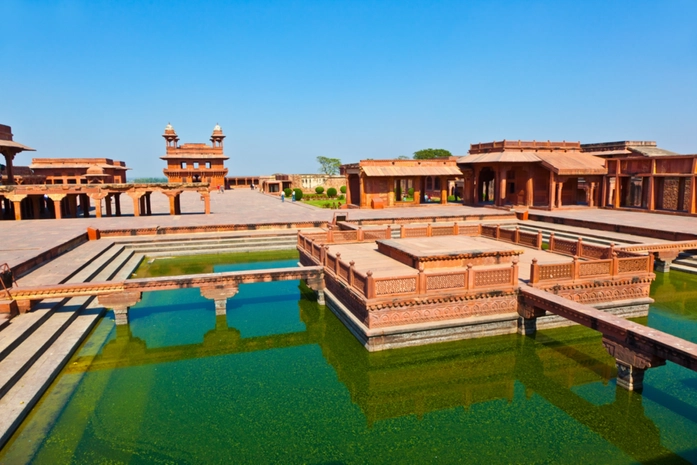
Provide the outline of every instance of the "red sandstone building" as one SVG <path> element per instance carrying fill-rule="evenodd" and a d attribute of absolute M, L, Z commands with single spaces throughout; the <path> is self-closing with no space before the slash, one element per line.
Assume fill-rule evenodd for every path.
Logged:
<path fill-rule="evenodd" d="M 347 203 L 366 208 L 377 208 L 403 206 L 409 207 L 427 203 L 432 198 L 438 198 L 439 203 L 447 203 L 448 195 L 455 195 L 454 188 L 456 180 L 462 178 L 462 174 L 457 165 L 457 157 L 426 160 L 362 160 L 358 163 L 342 165 L 341 172 L 346 178 L 347 194 Z"/>
<path fill-rule="evenodd" d="M 463 203 L 468 205 L 493 204 L 498 206 L 515 205 L 553 209 L 568 205 L 581 205 L 596 206 L 603 197 L 600 191 L 603 177 L 607 172 L 604 160 L 583 152 L 579 142 L 567 142 L 505 141 L 472 144 L 468 156 L 462 157 L 457 162 L 464 176 Z"/>
<path fill-rule="evenodd" d="M 224 165 L 225 160 L 230 159 L 223 154 L 223 141 L 225 137 L 220 126 L 215 125 L 211 138 L 211 146 L 204 143 L 186 143 L 178 146 L 179 138 L 172 126 L 168 124 L 165 129 L 163 136 L 166 141 L 166 155 L 160 158 L 167 162 L 167 167 L 163 171 L 170 183 L 191 183 L 208 182 L 212 188 L 226 185 L 225 177 L 229 171 Z"/>
<path fill-rule="evenodd" d="M 119 184 L 127 182 L 126 173 L 128 169 L 124 161 L 116 161 L 106 158 L 34 158 L 29 167 L 35 175 L 44 179 L 44 184 Z"/>

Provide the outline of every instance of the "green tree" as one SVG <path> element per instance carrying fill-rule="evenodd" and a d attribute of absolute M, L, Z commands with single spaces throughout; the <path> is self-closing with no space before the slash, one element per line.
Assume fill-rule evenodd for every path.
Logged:
<path fill-rule="evenodd" d="M 405 155 L 401 155 L 396 158 L 399 160 L 405 160 L 409 159 L 409 157 Z"/>
<path fill-rule="evenodd" d="M 330 158 L 321 156 L 317 156 L 317 160 L 320 165 L 320 169 L 319 172 L 325 174 L 330 175 L 334 175 L 339 174 L 339 168 L 341 164 L 340 159 L 334 158 Z"/>
<path fill-rule="evenodd" d="M 413 159 L 426 159 L 441 158 L 450 157 L 453 155 L 448 150 L 442 149 L 435 149 L 429 148 L 414 152 Z"/>
<path fill-rule="evenodd" d="M 323 194 L 324 190 L 324 187 L 320 186 L 318 186 L 315 188 L 315 192 L 319 195 Z"/>
<path fill-rule="evenodd" d="M 331 187 L 327 189 L 327 196 L 331 198 L 335 197 L 337 194 L 337 190 L 333 187 Z"/>

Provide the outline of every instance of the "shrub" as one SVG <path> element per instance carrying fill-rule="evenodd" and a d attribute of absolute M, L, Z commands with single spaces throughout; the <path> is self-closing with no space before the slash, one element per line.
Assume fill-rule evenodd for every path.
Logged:
<path fill-rule="evenodd" d="M 295 198 L 297 202 L 303 198 L 303 193 L 301 189 L 297 188 L 292 191 L 295 193 Z"/>
<path fill-rule="evenodd" d="M 345 198 L 345 197 L 342 193 L 340 196 L 339 194 L 338 200 L 344 200 Z"/>
<path fill-rule="evenodd" d="M 340 192 L 343 194 L 345 194 L 347 190 L 347 188 L 345 185 L 340 187 Z"/>
<path fill-rule="evenodd" d="M 327 196 L 331 198 L 335 197 L 337 195 L 337 191 L 335 188 L 331 187 L 328 189 L 327 190 Z"/>
<path fill-rule="evenodd" d="M 413 198 L 414 192 L 414 188 L 409 188 L 408 191 L 408 195 Z"/>
<path fill-rule="evenodd" d="M 454 195 L 451 195 L 447 197 L 447 200 L 450 202 L 454 202 L 456 200 Z"/>
<path fill-rule="evenodd" d="M 283 191 L 285 195 L 285 197 L 291 197 L 292 193 L 292 189 L 290 188 L 285 188 Z"/>
<path fill-rule="evenodd" d="M 320 186 L 319 186 L 315 188 L 315 192 L 319 195 L 323 194 L 324 190 L 324 187 Z"/>

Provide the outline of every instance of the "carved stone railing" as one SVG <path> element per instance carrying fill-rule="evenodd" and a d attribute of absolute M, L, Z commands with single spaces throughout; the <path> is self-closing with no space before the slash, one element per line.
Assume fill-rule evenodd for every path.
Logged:
<path fill-rule="evenodd" d="M 643 277 L 651 274 L 653 261 L 651 255 L 618 258 L 617 253 L 613 253 L 613 258 L 600 260 L 580 261 L 576 255 L 571 263 L 539 264 L 536 258 L 532 260 L 530 276 L 530 283 L 533 284 L 594 279 L 610 279 L 625 275 L 632 274 Z"/>

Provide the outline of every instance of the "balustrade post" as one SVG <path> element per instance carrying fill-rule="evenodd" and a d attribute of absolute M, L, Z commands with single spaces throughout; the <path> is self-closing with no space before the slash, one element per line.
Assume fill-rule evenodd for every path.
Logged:
<path fill-rule="evenodd" d="M 453 225 L 453 235 L 459 235 L 459 223 L 455 222 Z"/>
<path fill-rule="evenodd" d="M 515 287 L 518 283 L 518 264 L 519 262 L 517 257 L 512 260 L 511 285 Z"/>
<path fill-rule="evenodd" d="M 466 289 L 470 290 L 474 288 L 474 272 L 472 263 L 468 263 L 467 266 Z"/>
<path fill-rule="evenodd" d="M 608 257 L 606 257 L 611 259 L 615 253 L 615 244 L 611 242 L 608 253 Z"/>
<path fill-rule="evenodd" d="M 433 236 L 432 235 L 432 227 L 431 223 L 428 223 L 427 226 L 427 232 L 426 236 L 429 237 Z"/>
<path fill-rule="evenodd" d="M 538 251 L 542 249 L 543 237 L 541 230 L 538 230 L 536 243 Z"/>
<path fill-rule="evenodd" d="M 530 274 L 530 283 L 533 284 L 539 282 L 539 267 L 537 258 L 533 258 L 532 260 Z"/>
<path fill-rule="evenodd" d="M 364 241 L 364 231 L 363 231 L 361 226 L 359 226 L 357 232 L 357 241 L 360 242 Z"/>
<path fill-rule="evenodd" d="M 330 227 L 327 232 L 327 242 L 330 243 L 334 243 L 334 233 L 333 228 Z"/>
<path fill-rule="evenodd" d="M 549 238 L 549 251 L 551 252 L 555 250 L 555 239 L 554 234 L 555 233 L 551 232 Z"/>
<path fill-rule="evenodd" d="M 574 255 L 573 260 L 573 279 L 575 280 L 579 279 L 580 271 L 580 266 L 579 259 L 578 255 Z"/>
<path fill-rule="evenodd" d="M 417 294 L 425 294 L 427 291 L 427 277 L 424 272 L 424 264 L 419 264 L 417 279 Z"/>
<path fill-rule="evenodd" d="M 520 229 L 517 225 L 516 228 L 514 238 L 514 243 L 518 244 L 520 241 Z"/>
<path fill-rule="evenodd" d="M 349 262 L 349 266 L 348 281 L 350 287 L 353 288 L 354 278 L 354 267 L 355 263 L 353 260 Z"/>
<path fill-rule="evenodd" d="M 392 237 L 392 233 L 391 226 L 389 225 L 387 225 L 385 236 L 385 239 L 391 239 Z"/>
<path fill-rule="evenodd" d="M 320 262 L 322 266 L 326 266 L 327 258 L 328 248 L 325 244 L 324 246 L 322 246 L 320 253 Z"/>
<path fill-rule="evenodd" d="M 340 275 L 340 260 L 341 254 L 337 252 L 336 257 L 335 270 L 334 270 L 337 277 L 341 276 Z"/>
<path fill-rule="evenodd" d="M 619 273 L 619 261 L 617 252 L 612 251 L 612 276 L 617 276 Z"/>
<path fill-rule="evenodd" d="M 583 257 L 583 241 L 582 237 L 579 237 L 577 243 L 577 251 L 576 255 L 580 256 L 578 257 Z"/>
<path fill-rule="evenodd" d="M 400 238 L 406 238 L 406 228 L 404 224 L 403 223 L 400 227 Z"/>
<path fill-rule="evenodd" d="M 495 234 L 495 238 L 496 240 L 500 240 L 500 225 L 497 224 L 496 227 Z"/>
<path fill-rule="evenodd" d="M 375 297 L 375 282 L 374 280 L 372 271 L 367 271 L 366 274 L 366 297 L 370 299 Z"/>

